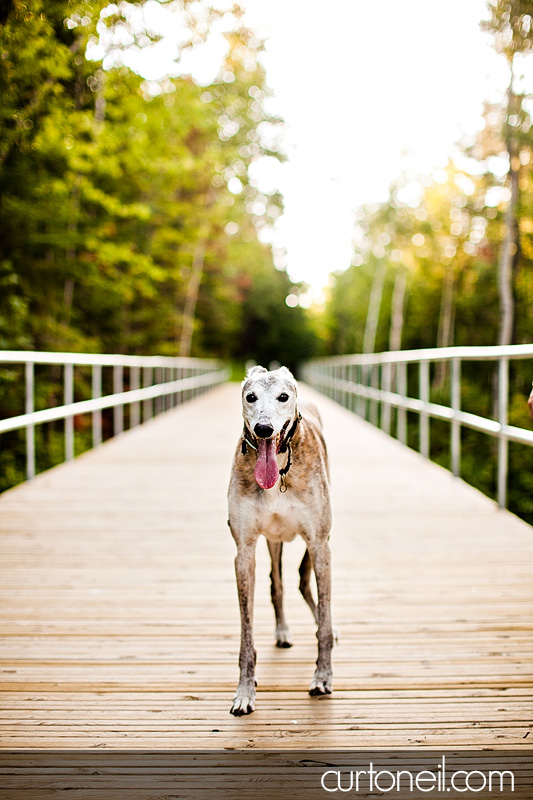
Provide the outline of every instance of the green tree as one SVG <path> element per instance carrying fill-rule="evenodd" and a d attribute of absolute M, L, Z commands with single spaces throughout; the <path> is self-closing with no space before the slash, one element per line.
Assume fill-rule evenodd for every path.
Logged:
<path fill-rule="evenodd" d="M 513 338 L 515 306 L 514 297 L 514 275 L 516 268 L 519 240 L 519 227 L 518 208 L 520 201 L 520 165 L 521 144 L 520 130 L 524 123 L 526 115 L 524 109 L 524 95 L 517 92 L 515 86 L 516 57 L 528 53 L 533 45 L 533 2 L 529 0 L 495 0 L 488 4 L 490 19 L 482 24 L 482 28 L 492 34 L 494 47 L 506 60 L 509 72 L 509 79 L 502 133 L 509 162 L 507 179 L 510 195 L 505 217 L 506 234 L 502 242 L 498 268 L 498 281 L 500 305 L 500 317 L 499 344 L 510 344 Z"/>

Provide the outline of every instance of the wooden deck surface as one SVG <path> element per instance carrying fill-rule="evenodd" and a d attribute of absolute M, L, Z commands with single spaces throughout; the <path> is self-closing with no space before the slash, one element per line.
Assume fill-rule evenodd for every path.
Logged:
<path fill-rule="evenodd" d="M 227 384 L 9 492 L 0 498 L 1 644 L 0 679 L 0 748 L 203 748 L 500 748 L 506 750 L 531 747 L 533 710 L 533 530 L 471 488 L 325 398 L 313 395 L 323 414 L 332 467 L 334 524 L 332 535 L 334 619 L 341 636 L 334 653 L 334 695 L 319 700 L 306 695 L 317 654 L 311 615 L 297 591 L 297 565 L 304 549 L 300 542 L 285 546 L 284 576 L 289 620 L 295 635 L 295 647 L 283 651 L 274 646 L 266 543 L 258 548 L 255 631 L 258 654 L 258 700 L 255 714 L 237 719 L 228 714 L 238 675 L 239 620 L 233 569 L 234 545 L 226 524 L 226 489 L 233 450 L 241 428 L 238 386 Z"/>

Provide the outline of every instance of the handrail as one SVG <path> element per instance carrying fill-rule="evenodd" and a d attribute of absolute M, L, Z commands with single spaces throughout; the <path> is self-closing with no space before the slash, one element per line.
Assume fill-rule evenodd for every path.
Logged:
<path fill-rule="evenodd" d="M 194 367 L 200 363 L 203 365 L 210 364 L 214 365 L 222 363 L 216 359 L 202 359 L 187 357 L 146 356 L 133 356 L 118 354 L 96 354 L 38 351 L 16 351 L 0 350 L 0 363 L 25 363 L 32 362 L 36 364 L 59 365 L 80 365 L 121 366 L 132 367 L 138 366 L 185 367 Z"/>
<path fill-rule="evenodd" d="M 390 351 L 371 354 L 353 354 L 341 356 L 318 358 L 309 363 L 317 364 L 324 363 L 333 363 L 347 365 L 372 365 L 390 363 L 414 363 L 424 361 L 432 362 L 445 361 L 452 359 L 467 360 L 498 360 L 502 358 L 515 359 L 521 359 L 533 356 L 533 344 L 523 344 L 521 345 L 493 346 L 459 346 L 439 348 L 426 348 L 415 350 L 408 350 Z"/>
<path fill-rule="evenodd" d="M 419 452 L 429 459 L 429 419 L 434 418 L 449 421 L 451 425 L 451 469 L 454 475 L 459 476 L 461 452 L 460 431 L 462 425 L 498 438 L 498 466 L 497 499 L 500 507 L 506 507 L 508 467 L 508 441 L 533 446 L 533 431 L 508 424 L 509 360 L 533 359 L 533 344 L 518 345 L 482 347 L 456 347 L 384 352 L 375 354 L 357 354 L 317 359 L 307 362 L 301 370 L 302 378 L 313 387 L 367 418 L 367 401 L 370 401 L 368 420 L 378 426 L 378 405 L 381 409 L 380 427 L 390 435 L 391 408 L 398 408 L 397 437 L 402 443 L 407 444 L 406 412 L 411 411 L 419 414 Z M 461 361 L 498 361 L 498 419 L 495 420 L 466 412 L 460 409 Z M 446 407 L 429 401 L 429 367 L 432 362 L 451 362 L 451 390 L 450 405 Z M 411 364 L 419 364 L 419 398 L 409 397 L 407 389 L 407 367 Z M 392 367 L 396 368 L 396 391 L 392 390 Z"/>
<path fill-rule="evenodd" d="M 93 447 L 102 442 L 102 409 L 113 408 L 113 434 L 118 435 L 124 431 L 124 405 L 130 405 L 130 428 L 141 423 L 141 403 L 143 421 L 228 379 L 229 371 L 222 362 L 215 359 L 151 356 L 132 356 L 117 354 L 59 353 L 35 351 L 0 351 L 0 365 L 22 364 L 25 368 L 25 413 L 0 420 L 0 433 L 26 428 L 26 472 L 28 480 L 35 476 L 35 425 L 63 419 L 65 423 L 65 460 L 74 459 L 74 415 L 92 413 L 92 433 Z M 58 365 L 64 368 L 64 405 L 34 411 L 35 382 L 35 365 Z M 92 399 L 74 402 L 74 366 L 90 366 L 92 370 Z M 102 368 L 113 368 L 113 393 L 102 397 Z M 129 370 L 129 390 L 124 390 L 124 368 Z"/>

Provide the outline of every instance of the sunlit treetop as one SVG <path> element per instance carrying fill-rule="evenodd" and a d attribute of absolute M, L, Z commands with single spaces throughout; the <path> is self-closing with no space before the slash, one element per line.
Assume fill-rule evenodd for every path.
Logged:
<path fill-rule="evenodd" d="M 493 35 L 493 45 L 497 52 L 505 54 L 508 60 L 512 60 L 516 53 L 525 53 L 533 48 L 533 0 L 495 0 L 488 4 L 490 19 L 481 23 L 481 28 Z"/>

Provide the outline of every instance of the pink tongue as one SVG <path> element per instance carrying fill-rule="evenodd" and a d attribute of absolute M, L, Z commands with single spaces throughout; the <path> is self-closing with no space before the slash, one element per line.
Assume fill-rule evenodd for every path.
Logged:
<path fill-rule="evenodd" d="M 266 489 L 272 488 L 277 482 L 279 475 L 279 470 L 276 457 L 276 452 L 275 439 L 258 439 L 258 456 L 254 472 L 256 481 L 261 488 Z"/>

